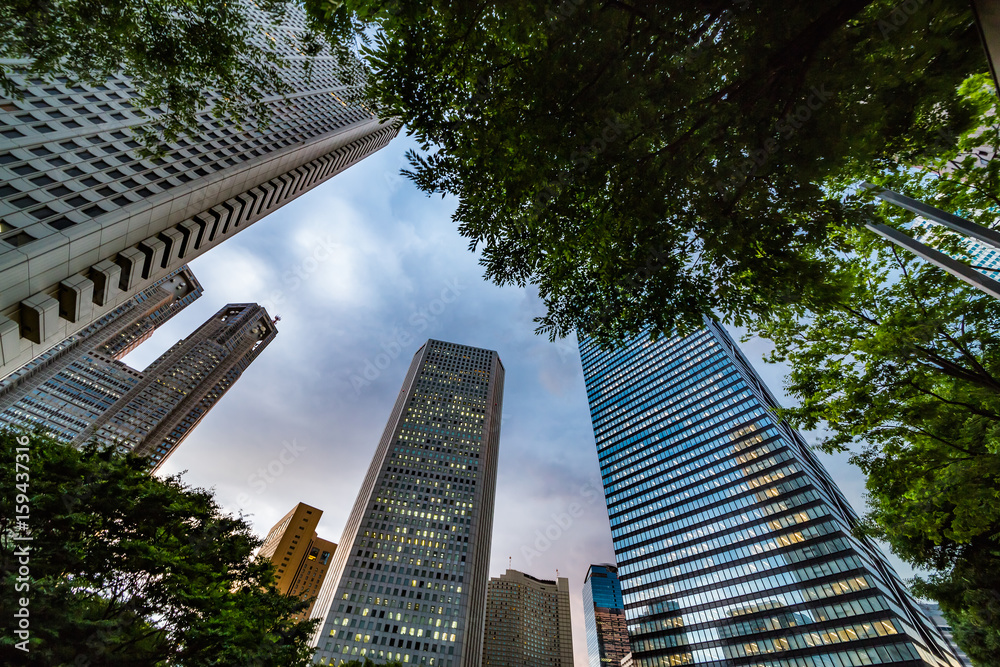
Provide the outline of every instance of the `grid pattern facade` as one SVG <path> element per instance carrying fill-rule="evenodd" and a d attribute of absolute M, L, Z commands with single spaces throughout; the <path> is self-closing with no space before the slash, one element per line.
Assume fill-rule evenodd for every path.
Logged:
<path fill-rule="evenodd" d="M 113 444 L 120 449 L 149 457 L 155 470 L 175 450 L 278 333 L 264 308 L 256 304 L 228 304 L 190 335 L 173 346 L 146 369 L 135 386 L 74 439 L 73 444 L 82 445 L 94 436 L 101 442 Z"/>
<path fill-rule="evenodd" d="M 288 592 L 289 596 L 294 596 L 309 600 L 309 606 L 296 616 L 304 620 L 309 619 L 337 546 L 335 543 L 325 540 L 314 535 L 309 544 L 309 549 L 302 561 Z"/>
<path fill-rule="evenodd" d="M 0 101 L 0 314 L 0 375 L 10 372 L 124 302 L 141 289 L 387 144 L 397 133 L 395 122 L 381 123 L 359 100 L 358 71 L 344 71 L 328 51 L 310 59 L 311 75 L 305 73 L 306 60 L 297 52 L 295 35 L 304 29 L 304 14 L 292 4 L 282 25 L 268 25 L 269 17 L 247 2 L 246 9 L 261 41 L 288 60 L 283 75 L 292 93 L 264 98 L 271 113 L 271 124 L 261 131 L 252 117 L 242 127 L 207 110 L 199 116 L 199 132 L 165 146 L 162 158 L 143 158 L 132 132 L 157 122 L 131 105 L 135 94 L 131 80 L 121 75 L 94 87 L 58 78 L 48 81 L 11 76 L 24 93 L 23 99 Z"/>
<path fill-rule="evenodd" d="M 610 564 L 590 565 L 584 582 L 583 599 L 589 663 L 590 667 L 621 667 L 623 658 L 631 651 L 630 646 L 621 588 L 617 573 L 617 567 Z"/>
<path fill-rule="evenodd" d="M 966 249 L 971 256 L 966 260 L 978 270 L 994 280 L 1000 280 L 1000 250 L 974 239 L 968 239 L 966 245 Z"/>
<path fill-rule="evenodd" d="M 504 369 L 496 352 L 430 339 L 415 355 L 353 509 L 313 615 L 323 619 L 315 639 L 318 663 L 330 666 L 354 659 L 390 660 L 433 667 L 478 667 L 481 659 L 501 417 Z"/>
<path fill-rule="evenodd" d="M 310 600 L 309 607 L 298 614 L 299 618 L 308 618 L 337 546 L 333 543 L 318 537 L 316 530 L 323 511 L 300 502 L 296 507 L 282 518 L 269 532 L 260 549 L 259 555 L 270 559 L 275 569 L 275 586 L 281 593 Z"/>
<path fill-rule="evenodd" d="M 138 384 L 143 375 L 118 360 L 152 334 L 157 328 L 202 295 L 202 288 L 186 265 L 144 290 L 91 325 L 17 370 L 0 383 L 0 424 L 42 428 L 55 437 L 71 441 Z"/>
<path fill-rule="evenodd" d="M 586 339 L 580 347 L 635 666 L 640 667 L 679 665 L 798 667 L 848 667 L 877 664 L 918 665 L 957 665 L 942 637 L 925 619 L 874 545 L 850 534 L 858 519 L 801 436 L 773 415 L 777 404 L 726 332 L 713 321 L 691 336 L 635 337 L 618 349 L 603 351 Z"/>
<path fill-rule="evenodd" d="M 509 568 L 504 575 L 490 579 L 488 586 L 486 619 L 483 648 L 483 667 L 573 667 L 572 628 L 571 624 L 568 579 L 541 580 Z"/>

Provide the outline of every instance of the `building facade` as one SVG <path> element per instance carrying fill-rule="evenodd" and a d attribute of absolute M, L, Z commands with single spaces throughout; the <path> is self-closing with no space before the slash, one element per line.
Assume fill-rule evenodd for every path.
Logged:
<path fill-rule="evenodd" d="M 117 360 L 108 350 L 123 354 L 135 339 L 148 335 L 143 326 L 126 328 L 126 336 L 112 336 L 96 347 L 74 348 L 72 359 L 67 355 L 14 387 L 5 400 L 7 405 L 0 415 L 0 424 L 38 426 L 78 447 L 94 438 L 117 447 L 119 451 L 148 456 L 154 471 L 165 461 L 276 335 L 277 330 L 264 309 L 256 304 L 228 304 L 183 341 L 177 343 L 141 372 Z M 152 311 L 153 319 L 170 311 L 162 306 Z"/>
<path fill-rule="evenodd" d="M 584 581 L 583 599 L 589 663 L 590 667 L 622 667 L 622 660 L 631 652 L 621 587 L 615 565 L 605 563 L 590 565 Z"/>
<path fill-rule="evenodd" d="M 589 340 L 580 341 L 581 354 L 611 527 L 635 667 L 678 665 L 804 667 L 811 665 L 852 666 L 882 664 L 952 666 L 959 664 L 942 637 L 924 616 L 874 544 L 852 536 L 859 519 L 801 436 L 773 415 L 776 402 L 727 333 L 717 323 L 706 321 L 706 327 L 689 336 L 635 337 L 617 349 L 603 351 Z"/>
<path fill-rule="evenodd" d="M 199 114 L 200 131 L 165 145 L 162 157 L 144 157 L 133 134 L 157 123 L 131 104 L 135 90 L 129 78 L 119 75 L 96 87 L 59 78 L 53 81 L 28 80 L 12 75 L 24 98 L 0 101 L 0 276 L 0 378 L 99 319 L 160 278 L 386 145 L 397 133 L 395 122 L 381 123 L 360 100 L 357 72 L 344 70 L 327 49 L 308 61 L 296 51 L 296 36 L 305 30 L 303 11 L 292 2 L 280 26 L 252 3 L 244 3 L 258 40 L 288 60 L 282 75 L 292 92 L 264 98 L 272 122 L 261 130 L 252 118 L 241 126 L 227 118 L 215 118 L 210 108 Z"/>
<path fill-rule="evenodd" d="M 568 579 L 564 577 L 553 580 L 543 580 L 509 568 L 503 575 L 490 579 L 488 584 L 486 618 L 483 646 L 482 667 L 573 667 L 573 648 Z"/>
<path fill-rule="evenodd" d="M 309 618 L 317 595 L 324 580 L 337 544 L 318 537 L 316 530 L 323 511 L 300 502 L 270 530 L 261 547 L 258 554 L 271 560 L 275 570 L 275 587 L 283 594 L 309 600 L 309 606 L 296 616 L 303 619 Z"/>
<path fill-rule="evenodd" d="M 202 295 L 203 289 L 188 267 L 184 266 L 146 288 L 80 332 L 68 338 L 11 374 L 0 383 L 0 424 L 30 426 L 41 426 L 52 435 L 65 441 L 72 441 L 138 383 L 141 374 L 119 361 L 129 352 L 152 335 L 156 329 Z"/>
<path fill-rule="evenodd" d="M 142 372 L 138 382 L 108 410 L 91 423 L 71 444 L 80 445 L 95 437 L 101 442 L 114 444 L 121 450 L 149 457 L 155 470 L 165 461 L 275 337 L 278 331 L 264 308 L 254 303 L 226 305 L 187 337 L 174 345 Z"/>
<path fill-rule="evenodd" d="M 392 660 L 431 667 L 478 667 L 481 660 L 503 394 L 504 368 L 496 352 L 430 339 L 414 356 L 353 509 L 312 616 L 322 619 L 315 638 L 318 664 L 333 665 L 355 659 Z"/>
<path fill-rule="evenodd" d="M 931 602 L 921 602 L 917 604 L 921 609 L 940 632 L 958 657 L 963 667 L 974 667 L 970 658 L 962 651 L 958 647 L 954 640 L 952 627 L 942 613 L 938 604 Z"/>

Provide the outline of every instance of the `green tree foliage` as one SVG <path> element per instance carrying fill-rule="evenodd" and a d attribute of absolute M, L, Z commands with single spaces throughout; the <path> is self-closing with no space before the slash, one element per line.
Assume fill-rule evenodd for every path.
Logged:
<path fill-rule="evenodd" d="M 355 21 L 378 28 L 366 54 L 372 71 L 370 94 L 383 115 L 400 117 L 426 150 L 411 156 L 413 181 L 425 192 L 456 195 L 460 203 L 454 217 L 473 249 L 481 246 L 486 276 L 499 284 L 537 284 L 548 313 L 539 319 L 539 330 L 556 337 L 575 328 L 604 340 L 644 329 L 666 332 L 678 325 L 700 326 L 702 314 L 712 309 L 736 323 L 785 301 L 820 302 L 841 287 L 824 281 L 825 265 L 809 250 L 825 242 L 830 225 L 858 222 L 855 215 L 825 193 L 823 183 L 850 163 L 869 164 L 906 146 L 936 139 L 940 127 L 966 128 L 970 116 L 953 91 L 969 73 L 986 69 L 966 0 L 899 3 L 895 0 L 799 0 L 545 1 L 304 0 L 316 20 Z"/>
<path fill-rule="evenodd" d="M 24 665 L 106 665 L 146 667 L 162 665 L 310 666 L 313 652 L 308 643 L 315 623 L 293 619 L 306 603 L 281 595 L 273 585 L 273 570 L 268 560 L 252 557 L 260 542 L 244 519 L 224 515 L 209 491 L 187 488 L 178 477 L 160 479 L 149 476 L 147 463 L 142 457 L 123 457 L 93 445 L 79 451 L 37 433 L 20 437 L 29 442 L 27 456 L 19 451 L 15 432 L 0 432 L 3 465 L 0 476 L 4 491 L 0 499 L 0 612 L 5 630 L 0 640 L 0 663 Z M 27 654 L 14 645 L 21 640 L 13 632 L 21 597 L 28 601 L 30 632 Z M 29 545 L 27 577 L 18 573 L 23 561 L 19 547 Z M 29 529 L 30 543 L 13 539 Z M 22 527 L 15 518 L 27 514 Z"/>
<path fill-rule="evenodd" d="M 365 658 L 364 660 L 352 660 L 340 663 L 337 667 L 384 667 L 402 667 L 402 663 L 395 661 L 390 661 L 383 663 L 379 663 L 374 661 L 369 658 Z"/>
<path fill-rule="evenodd" d="M 265 127 L 270 120 L 263 96 L 287 92 L 280 70 L 285 63 L 269 46 L 260 26 L 249 21 L 245 2 L 221 0 L 0 0 L 0 58 L 11 60 L 0 64 L 0 84 L 8 96 L 19 97 L 23 90 L 13 75 L 48 80 L 59 77 L 96 85 L 119 72 L 129 77 L 140 95 L 132 103 L 155 119 L 155 123 L 133 130 L 149 150 L 156 151 L 162 141 L 171 141 L 197 125 L 196 114 L 209 108 L 215 117 L 228 117 L 247 124 Z M 287 0 L 258 0 L 254 4 L 274 21 L 280 20 L 289 5 Z M 307 30 L 296 45 L 306 55 L 316 55 L 324 46 L 314 30 Z M 346 58 L 347 47 L 338 43 L 330 48 Z"/>
<path fill-rule="evenodd" d="M 868 475 L 867 488 L 871 506 L 866 530 L 887 542 L 903 560 L 934 573 L 916 583 L 915 592 L 938 600 L 964 650 L 980 665 L 1000 665 L 1000 388 L 1000 302 L 867 232 L 843 229 L 834 236 L 840 251 L 828 250 L 826 259 L 849 290 L 825 310 L 783 309 L 764 322 L 761 333 L 777 345 L 770 361 L 787 362 L 791 368 L 787 388 L 800 404 L 783 412 L 798 427 L 825 430 L 824 450 L 853 450 L 853 461 Z M 1000 159 L 984 160 L 979 148 L 1000 145 L 1000 126 L 995 125 L 995 93 L 976 78 L 962 88 L 971 103 L 982 110 L 976 130 L 959 137 L 960 156 L 931 147 L 911 156 L 922 168 L 891 164 L 878 181 L 897 190 L 994 227 L 1000 207 Z M 967 252 L 958 237 L 938 228 L 914 227 L 911 214 L 895 206 L 872 204 L 869 192 L 849 196 L 851 205 L 876 220 L 936 239 L 935 244 L 957 256 Z"/>

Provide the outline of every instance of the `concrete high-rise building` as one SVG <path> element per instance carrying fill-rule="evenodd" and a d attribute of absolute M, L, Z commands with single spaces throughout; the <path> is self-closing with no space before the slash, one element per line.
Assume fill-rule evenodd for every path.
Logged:
<path fill-rule="evenodd" d="M 927 620 L 876 546 L 851 534 L 860 520 L 802 437 L 773 414 L 777 403 L 728 334 L 717 323 L 706 321 L 706 327 L 688 336 L 634 337 L 616 349 L 604 350 L 584 339 L 580 348 L 635 667 L 665 667 L 671 665 L 767 665 L 771 667 L 892 664 L 942 666 L 959 664 L 938 631 Z"/>
<path fill-rule="evenodd" d="M 585 578 L 583 592 L 583 599 L 589 663 L 590 667 L 622 667 L 622 660 L 631 652 L 621 588 L 615 564 L 591 564 Z"/>
<path fill-rule="evenodd" d="M 254 303 L 226 305 L 191 334 L 174 345 L 142 372 L 138 382 L 109 409 L 99 416 L 72 443 L 80 446 L 93 437 L 102 442 L 116 445 L 119 449 L 150 457 L 155 470 L 176 449 L 277 334 L 277 329 L 264 308 Z"/>
<path fill-rule="evenodd" d="M 963 667 L 975 667 L 971 660 L 957 645 L 954 640 L 952 627 L 941 611 L 938 603 L 928 602 L 920 602 L 917 604 L 935 626 L 939 630 L 959 659 Z"/>
<path fill-rule="evenodd" d="M 309 607 L 297 616 L 304 619 L 309 617 L 316 597 L 324 580 L 337 544 L 318 537 L 316 530 L 323 511 L 300 502 L 271 529 L 260 548 L 259 555 L 270 559 L 275 569 L 275 586 L 282 594 L 311 600 Z"/>
<path fill-rule="evenodd" d="M 496 352 L 430 339 L 414 356 L 350 516 L 312 616 L 322 619 L 315 638 L 317 662 L 327 666 L 354 659 L 392 660 L 431 667 L 479 667 L 481 660 L 503 394 L 504 369 Z"/>
<path fill-rule="evenodd" d="M 133 341 L 146 335 L 145 323 L 125 329 L 126 336 L 95 337 L 96 347 L 74 348 L 72 358 L 59 358 L 49 366 L 41 364 L 35 374 L 28 376 L 3 399 L 0 423 L 13 425 L 36 424 L 79 447 L 94 437 L 119 449 L 150 457 L 152 469 L 159 467 L 278 333 L 264 309 L 256 304 L 228 304 L 187 338 L 177 343 L 141 372 L 130 368 L 107 351 L 131 349 Z M 163 309 L 165 304 L 152 311 L 154 320 Z"/>
<path fill-rule="evenodd" d="M 482 663 L 483 667 L 573 667 L 573 648 L 568 579 L 562 576 L 556 580 L 543 580 L 509 568 L 502 576 L 489 579 Z"/>
<path fill-rule="evenodd" d="M 80 332 L 71 336 L 11 374 L 0 383 L 0 424 L 44 427 L 51 435 L 70 442 L 139 382 L 140 374 L 119 361 L 129 352 L 152 335 L 155 329 L 202 295 L 202 287 L 188 268 L 184 266 L 146 288 Z"/>
<path fill-rule="evenodd" d="M 11 372 L 124 303 L 147 286 L 387 144 L 399 130 L 394 122 L 381 123 L 359 99 L 360 91 L 354 71 L 347 72 L 327 50 L 308 60 L 296 51 L 296 35 L 305 31 L 304 13 L 292 2 L 281 25 L 271 25 L 269 15 L 248 2 L 243 4 L 262 44 L 287 60 L 282 75 L 292 92 L 263 99 L 271 115 L 271 125 L 259 130 L 253 117 L 241 126 L 227 118 L 216 118 L 210 108 L 199 114 L 200 130 L 163 146 L 162 157 L 143 157 L 133 133 L 158 121 L 131 105 L 135 91 L 131 80 L 122 74 L 95 86 L 59 79 L 48 82 L 12 75 L 24 98 L 0 101 L 0 271 L 0 378 Z"/>

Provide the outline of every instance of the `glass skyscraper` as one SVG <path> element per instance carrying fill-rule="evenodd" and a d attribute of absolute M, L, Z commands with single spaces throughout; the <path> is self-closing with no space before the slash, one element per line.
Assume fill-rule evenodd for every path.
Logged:
<path fill-rule="evenodd" d="M 851 535 L 859 519 L 801 436 L 774 416 L 775 400 L 729 336 L 717 323 L 710 322 L 690 336 L 636 337 L 616 349 L 603 351 L 590 341 L 581 340 L 581 354 L 635 666 L 640 667 L 683 665 L 795 667 L 851 667 L 879 664 L 918 665 L 959 665 L 944 640 L 916 605 L 874 544 Z"/>
<path fill-rule="evenodd" d="M 954 640 L 953 630 L 949 623 L 942 613 L 938 604 L 933 602 L 921 602 L 917 604 L 938 629 L 949 644 L 958 657 L 963 667 L 975 667 L 972 662 L 968 657 L 957 645 Z"/>
<path fill-rule="evenodd" d="M 620 667 L 621 662 L 630 651 L 630 647 L 621 588 L 615 565 L 604 563 L 589 566 L 584 583 L 583 598 L 589 667 Z"/>
<path fill-rule="evenodd" d="M 481 664 L 504 381 L 504 369 L 496 352 L 431 339 L 416 352 L 346 526 L 312 615 L 322 620 L 315 637 L 317 661 L 324 666 L 368 658 L 380 662 L 391 660 L 429 667 L 477 667 Z"/>

